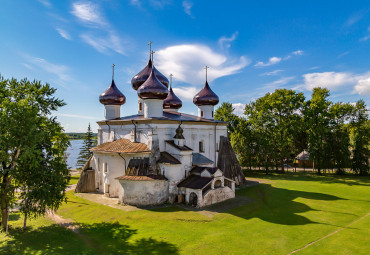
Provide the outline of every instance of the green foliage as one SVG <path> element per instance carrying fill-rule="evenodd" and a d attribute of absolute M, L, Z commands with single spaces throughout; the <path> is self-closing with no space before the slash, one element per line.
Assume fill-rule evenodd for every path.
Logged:
<path fill-rule="evenodd" d="M 71 140 L 75 139 L 77 140 L 84 139 L 86 135 L 86 133 L 78 133 L 70 132 L 68 133 L 69 132 L 65 133 L 68 137 Z M 97 133 L 93 133 L 93 138 L 96 139 L 97 137 Z"/>
<path fill-rule="evenodd" d="M 87 161 L 90 157 L 92 154 L 93 153 L 89 150 L 94 147 L 96 143 L 96 140 L 92 137 L 94 137 L 93 132 L 92 134 L 90 123 L 89 123 L 87 132 L 85 133 L 84 142 L 79 154 L 76 165 L 81 168 Z"/>
<path fill-rule="evenodd" d="M 238 125 L 240 121 L 240 118 L 232 112 L 234 112 L 234 109 L 231 103 L 225 102 L 223 102 L 220 107 L 217 108 L 215 112 L 214 118 L 221 121 L 228 122 L 228 127 L 227 125 L 228 130 L 228 134 L 230 137 L 230 134 L 234 132 Z"/>
<path fill-rule="evenodd" d="M 52 112 L 65 105 L 63 101 L 54 97 L 56 90 L 47 84 L 43 85 L 38 81 L 31 82 L 26 79 L 19 81 L 15 79 L 7 80 L 0 76 L 0 186 L 0 198 L 2 213 L 2 226 L 7 231 L 7 222 L 9 207 L 13 207 L 16 199 L 15 190 L 19 190 L 19 205 L 22 212 L 29 216 L 37 216 L 44 213 L 48 209 L 56 210 L 64 199 L 64 191 L 67 185 L 69 174 L 66 164 L 64 154 L 69 144 L 67 136 L 63 133 L 63 129 L 54 117 L 50 117 Z"/>

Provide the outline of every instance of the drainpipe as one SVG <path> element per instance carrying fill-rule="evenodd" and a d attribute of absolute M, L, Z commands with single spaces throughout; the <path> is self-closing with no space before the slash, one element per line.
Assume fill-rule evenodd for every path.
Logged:
<path fill-rule="evenodd" d="M 118 153 L 119 156 L 125 161 L 124 166 L 124 172 L 126 176 L 126 169 L 127 171 L 126 164 L 126 159 L 120 154 L 122 153 Z"/>
<path fill-rule="evenodd" d="M 134 141 L 136 144 L 137 140 L 137 128 L 135 123 L 133 119 L 132 122 L 133 126 L 134 124 Z"/>
<path fill-rule="evenodd" d="M 108 121 L 105 121 L 105 122 L 109 129 L 108 128 L 109 132 L 108 130 L 109 134 L 109 139 L 107 140 L 110 140 L 111 129 L 109 123 L 108 125 Z M 114 140 L 114 139 L 113 138 L 113 140 Z"/>
<path fill-rule="evenodd" d="M 215 148 L 214 163 L 216 168 L 217 164 L 216 159 L 217 149 L 217 144 L 216 140 L 217 142 L 216 135 L 216 130 L 217 132 L 216 128 L 218 123 L 216 123 L 214 130 L 214 142 Z"/>

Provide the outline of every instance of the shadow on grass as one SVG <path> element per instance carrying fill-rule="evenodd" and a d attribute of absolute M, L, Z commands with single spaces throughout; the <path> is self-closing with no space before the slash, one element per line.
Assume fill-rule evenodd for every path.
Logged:
<path fill-rule="evenodd" d="M 178 250 L 176 246 L 172 244 L 163 241 L 159 241 L 152 238 L 145 238 L 129 240 L 133 235 L 137 234 L 137 230 L 133 229 L 126 225 L 122 225 L 117 223 L 108 223 L 80 224 L 77 233 L 54 224 L 54 225 L 43 227 L 28 231 L 23 231 L 20 229 L 15 229 L 10 232 L 10 239 L 0 247 L 0 254 L 177 254 Z"/>
<path fill-rule="evenodd" d="M 346 200 L 336 196 L 326 194 L 285 189 L 274 187 L 269 184 L 260 184 L 256 186 L 242 189 L 237 191 L 237 196 L 243 196 L 250 197 L 254 201 L 249 205 L 239 207 L 227 212 L 229 213 L 245 219 L 258 218 L 265 221 L 278 224 L 291 225 L 302 225 L 315 223 L 322 224 L 318 222 L 314 222 L 307 218 L 298 214 L 310 211 L 318 211 L 303 203 L 293 201 L 298 198 L 303 198 L 313 200 L 329 201 L 338 200 Z"/>
<path fill-rule="evenodd" d="M 248 180 L 248 177 L 261 178 L 271 180 L 280 180 L 303 181 L 312 181 L 331 184 L 332 183 L 345 184 L 351 186 L 355 185 L 364 186 L 370 186 L 370 180 L 369 176 L 361 176 L 353 174 L 347 174 L 342 176 L 334 174 L 318 175 L 317 173 L 307 172 L 301 172 L 291 173 L 293 172 L 277 173 L 271 170 L 270 174 L 266 175 L 264 171 L 252 170 L 245 170 L 244 173 Z"/>

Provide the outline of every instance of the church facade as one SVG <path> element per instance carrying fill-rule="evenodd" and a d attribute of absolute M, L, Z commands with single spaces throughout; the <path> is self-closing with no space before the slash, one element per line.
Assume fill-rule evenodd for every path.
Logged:
<path fill-rule="evenodd" d="M 194 104 L 198 107 L 198 116 L 186 114 L 179 111 L 182 105 L 181 100 L 176 96 L 168 79 L 157 70 L 150 58 L 148 63 L 142 71 L 132 78 L 132 88 L 136 90 L 138 95 L 138 113 L 131 116 L 120 116 L 121 108 L 126 100 L 122 92 L 117 88 L 114 79 L 106 91 L 101 94 L 99 99 L 105 108 L 105 119 L 98 122 L 98 145 L 92 149 L 93 155 L 85 168 L 90 170 L 93 175 L 95 190 L 110 197 L 118 197 L 120 203 L 139 206 L 155 205 L 166 203 L 186 203 L 198 207 L 206 206 L 235 197 L 235 185 L 243 182 L 244 176 L 226 170 L 228 157 L 224 156 L 219 158 L 220 148 L 223 142 L 228 143 L 226 122 L 214 120 L 214 107 L 219 101 L 218 97 L 211 89 L 206 79 L 203 89 L 193 99 Z"/>

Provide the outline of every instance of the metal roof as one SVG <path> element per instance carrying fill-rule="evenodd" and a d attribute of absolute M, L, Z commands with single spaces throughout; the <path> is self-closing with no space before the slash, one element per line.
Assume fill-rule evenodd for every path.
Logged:
<path fill-rule="evenodd" d="M 165 177 L 161 175 L 150 175 L 146 176 L 121 176 L 114 179 L 121 180 L 138 181 L 144 181 L 161 180 L 167 180 L 166 177 Z"/>
<path fill-rule="evenodd" d="M 199 153 L 194 153 L 193 151 L 192 156 L 192 164 L 195 165 L 196 165 L 213 164 L 214 162 L 208 158 L 203 155 Z"/>
<path fill-rule="evenodd" d="M 91 151 L 96 152 L 106 152 L 127 153 L 150 153 L 151 151 L 147 146 L 146 144 L 142 143 L 134 143 L 127 139 L 123 138 L 112 142 L 107 142 L 92 148 Z"/>

